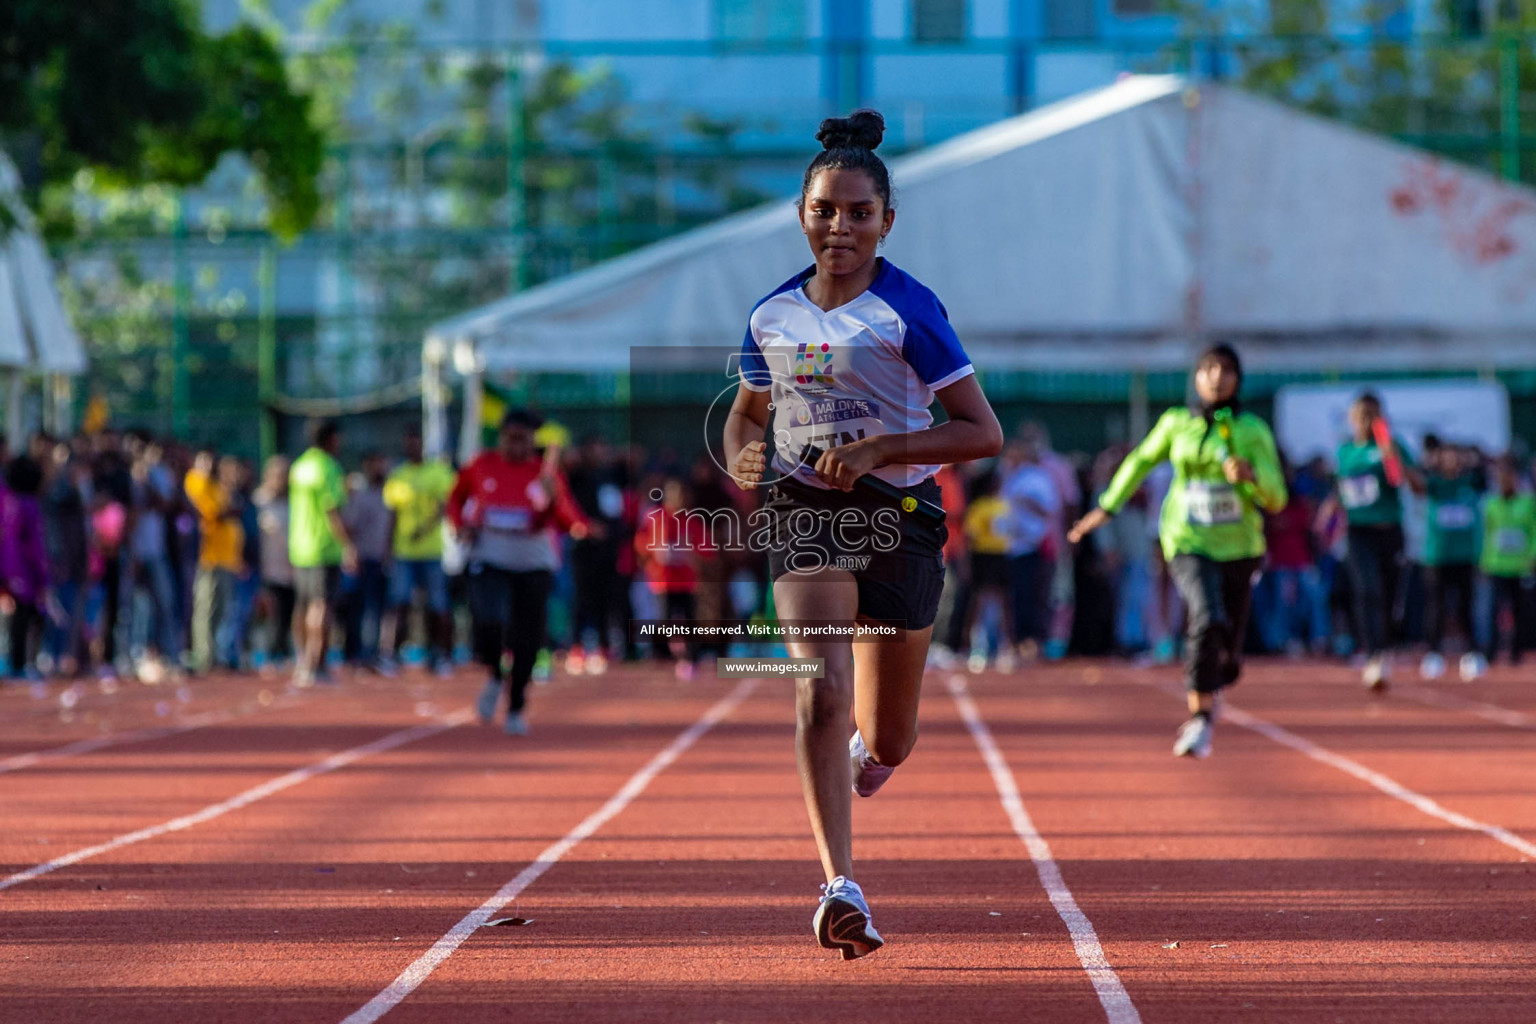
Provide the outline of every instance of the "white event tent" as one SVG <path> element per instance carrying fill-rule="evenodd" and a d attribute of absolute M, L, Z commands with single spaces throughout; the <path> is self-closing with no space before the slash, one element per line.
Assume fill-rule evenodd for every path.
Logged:
<path fill-rule="evenodd" d="M 25 382 L 29 376 L 40 376 L 49 384 L 46 405 L 62 406 L 61 398 L 67 395 L 69 378 L 83 373 L 87 366 L 84 348 L 68 320 L 56 289 L 52 265 L 37 233 L 36 220 L 22 201 L 20 177 L 10 160 L 0 152 L 0 372 L 6 375 L 5 399 L 7 432 L 15 439 L 22 435 Z"/>
<path fill-rule="evenodd" d="M 898 214 L 885 254 L 938 293 L 972 359 L 981 370 L 1148 371 L 1185 368 L 1193 348 L 1217 339 L 1238 343 L 1249 366 L 1276 371 L 1349 371 L 1536 366 L 1536 193 L 1418 150 L 1231 89 L 1168 76 L 1131 76 L 1111 86 L 972 132 L 890 163 Z M 631 346 L 737 346 L 753 303 L 811 259 L 790 201 L 777 201 L 435 324 L 425 339 L 426 394 L 442 398 L 444 369 L 450 361 L 469 381 L 466 414 L 475 414 L 480 373 L 627 370 Z M 441 411 L 429 401 L 428 422 L 442 428 Z"/>

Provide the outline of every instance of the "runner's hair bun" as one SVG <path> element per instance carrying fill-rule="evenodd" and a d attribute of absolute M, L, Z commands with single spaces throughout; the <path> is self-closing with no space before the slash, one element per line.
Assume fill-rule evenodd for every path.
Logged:
<path fill-rule="evenodd" d="M 857 110 L 847 118 L 828 118 L 822 121 L 816 136 L 826 150 L 845 148 L 874 150 L 881 144 L 886 126 L 882 115 L 876 111 L 868 108 Z"/>

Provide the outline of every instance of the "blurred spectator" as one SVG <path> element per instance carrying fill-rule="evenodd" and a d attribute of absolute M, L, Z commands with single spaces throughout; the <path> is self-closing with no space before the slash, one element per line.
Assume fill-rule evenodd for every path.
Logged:
<path fill-rule="evenodd" d="M 344 658 L 350 664 L 369 667 L 388 673 L 394 672 L 392 666 L 379 660 L 379 643 L 389 584 L 387 564 L 392 556 L 395 516 L 385 501 L 384 489 L 387 478 L 387 465 L 381 453 L 370 452 L 363 457 L 361 476 L 356 479 L 342 516 L 357 553 L 355 568 L 344 574 L 341 587 L 344 609 Z"/>
<path fill-rule="evenodd" d="M 42 510 L 36 497 L 44 479 L 41 468 L 29 456 L 18 456 L 5 466 L 4 487 L 0 489 L 0 588 L 12 603 L 9 631 L 9 672 L 14 678 L 37 677 L 32 658 L 43 627 L 47 591 L 50 582 Z"/>
<path fill-rule="evenodd" d="M 382 646 L 391 666 L 398 662 L 400 647 L 408 632 L 409 614 L 414 593 L 419 590 L 425 597 L 425 632 L 428 663 L 441 675 L 452 671 L 453 636 L 449 590 L 443 566 L 445 505 L 454 483 L 453 469 L 443 460 L 425 460 L 420 427 L 413 426 L 406 429 L 402 442 L 403 462 L 390 475 L 384 487 L 384 502 L 394 516 L 393 560 L 389 592 L 389 613 L 385 626 L 389 641 Z"/>
<path fill-rule="evenodd" d="M 1473 650 L 1472 613 L 1474 570 L 1477 563 L 1482 532 L 1479 523 L 1481 496 L 1469 451 L 1457 445 L 1440 445 L 1432 452 L 1426 447 L 1425 459 L 1427 500 L 1425 540 L 1423 557 L 1425 588 L 1425 632 L 1428 650 L 1421 663 L 1421 674 L 1427 679 L 1438 679 L 1445 671 L 1443 652 L 1445 627 L 1453 621 L 1458 628 L 1466 649 L 1459 667 L 1461 676 L 1468 681 L 1482 674 L 1481 656 Z"/>
<path fill-rule="evenodd" d="M 1316 562 L 1313 523 L 1318 510 L 1313 498 L 1296 492 L 1297 473 L 1282 459 L 1292 499 L 1284 509 L 1266 519 L 1267 561 L 1265 571 L 1255 591 L 1255 619 L 1266 651 L 1296 656 L 1308 651 L 1324 653 L 1331 632 L 1327 594 Z"/>
<path fill-rule="evenodd" d="M 259 555 L 257 563 L 262 590 L 261 610 L 268 629 L 264 660 L 277 664 L 289 660 L 295 655 L 293 626 L 296 602 L 293 567 L 288 554 L 289 516 L 288 483 L 290 464 L 284 456 L 272 456 L 264 463 L 262 484 L 251 498 L 257 514 Z"/>
<path fill-rule="evenodd" d="M 969 643 L 968 668 L 973 672 L 983 671 L 991 659 L 997 659 L 1000 668 L 1011 668 L 1013 664 L 1012 610 L 1010 604 L 1012 591 L 1008 573 L 1007 554 L 1011 540 L 1012 510 L 1001 492 L 1001 478 L 997 470 L 989 470 L 975 481 L 964 521 L 971 587 L 970 615 L 966 623 L 966 635 Z"/>
<path fill-rule="evenodd" d="M 1008 504 L 1010 515 L 1006 556 L 1015 656 L 1031 662 L 1038 656 L 1048 625 L 1041 610 L 1049 601 L 1054 564 L 1053 553 L 1048 546 L 1060 519 L 1062 503 L 1060 487 L 1041 463 L 1043 431 L 1030 429 L 1021 432 L 1020 439 L 1003 451 L 1003 478 L 1001 495 Z"/>
<path fill-rule="evenodd" d="M 1484 630 L 1486 641 L 1483 653 L 1487 663 L 1495 662 L 1500 645 L 1500 616 L 1509 615 L 1510 663 L 1518 665 L 1524 652 L 1531 645 L 1533 622 L 1533 575 L 1536 571 L 1536 496 L 1520 490 L 1517 462 L 1507 454 L 1495 464 L 1496 490 L 1483 503 L 1484 532 L 1480 567 L 1493 589 Z"/>
<path fill-rule="evenodd" d="M 341 466 L 335 458 L 341 447 L 341 429 L 335 421 L 321 420 L 310 426 L 311 446 L 291 465 L 289 481 L 289 557 L 293 566 L 297 603 L 295 634 L 301 637 L 293 683 L 302 688 L 316 682 L 330 682 L 326 655 L 342 569 L 356 570 L 357 552 L 340 513 L 348 498 Z"/>
<path fill-rule="evenodd" d="M 197 454 L 185 480 L 184 489 L 199 517 L 200 548 L 194 590 L 192 625 L 192 670 L 202 673 L 214 667 L 217 659 L 216 640 L 232 602 L 236 578 L 242 570 L 243 531 L 233 493 L 238 483 L 238 464 L 232 459 L 217 460 L 214 451 L 205 449 Z"/>

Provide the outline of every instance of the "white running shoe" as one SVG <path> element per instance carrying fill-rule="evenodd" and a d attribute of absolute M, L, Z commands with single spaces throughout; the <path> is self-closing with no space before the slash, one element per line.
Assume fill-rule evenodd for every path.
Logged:
<path fill-rule="evenodd" d="M 1212 750 L 1214 731 L 1214 727 L 1209 717 L 1198 715 L 1188 720 L 1181 728 L 1173 748 L 1173 755 L 1202 759 L 1208 757 Z"/>
<path fill-rule="evenodd" d="M 487 681 L 477 701 L 477 710 L 479 721 L 484 725 L 489 725 L 493 721 L 498 703 L 503 689 L 502 681 L 494 678 Z"/>
<path fill-rule="evenodd" d="M 1385 655 L 1375 655 L 1368 660 L 1362 672 L 1362 681 L 1368 690 L 1378 694 L 1382 693 L 1387 689 L 1390 679 L 1390 664 Z"/>
<path fill-rule="evenodd" d="M 1440 679 L 1444 674 L 1446 667 L 1445 658 L 1440 654 L 1433 651 L 1424 655 L 1419 668 L 1420 675 L 1423 679 L 1432 681 Z"/>
<path fill-rule="evenodd" d="M 988 659 L 986 654 L 982 652 L 972 652 L 967 659 L 967 667 L 970 672 L 974 674 L 979 674 L 986 670 L 988 663 Z"/>
<path fill-rule="evenodd" d="M 520 737 L 528 735 L 529 729 L 524 716 L 519 712 L 509 712 L 504 724 L 504 734 L 511 737 Z"/>
<path fill-rule="evenodd" d="M 1465 682 L 1472 682 L 1480 678 L 1487 672 L 1488 664 L 1484 656 L 1476 652 L 1469 652 L 1460 658 L 1458 667 L 1460 678 Z"/>
<path fill-rule="evenodd" d="M 859 797 L 869 797 L 875 794 L 885 783 L 894 771 L 894 767 L 882 765 L 873 759 L 866 747 L 860 732 L 856 730 L 849 742 L 849 753 L 852 770 L 852 789 Z"/>
<path fill-rule="evenodd" d="M 884 940 L 873 927 L 870 912 L 862 890 L 857 883 L 842 875 L 823 885 L 820 905 L 813 918 L 813 928 L 819 943 L 823 948 L 840 950 L 843 960 L 850 960 L 867 955 L 884 945 Z"/>

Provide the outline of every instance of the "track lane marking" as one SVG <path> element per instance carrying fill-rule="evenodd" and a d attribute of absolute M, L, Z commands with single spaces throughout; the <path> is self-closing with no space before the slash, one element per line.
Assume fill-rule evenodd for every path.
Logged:
<path fill-rule="evenodd" d="M 1472 700 L 1424 687 L 1408 686 L 1404 687 L 1392 686 L 1387 693 L 1392 696 L 1401 696 L 1428 705 L 1476 716 L 1514 728 L 1536 729 L 1536 717 L 1486 702 Z"/>
<path fill-rule="evenodd" d="M 230 721 L 242 716 L 269 710 L 285 709 L 303 703 L 304 697 L 298 694 L 291 694 L 275 699 L 270 705 L 251 707 L 246 706 L 202 712 L 172 725 L 151 727 L 108 733 L 75 741 L 52 748 L 10 756 L 0 761 L 0 774 L 17 771 L 53 761 L 81 755 L 110 747 L 134 744 L 178 735 Z"/>
<path fill-rule="evenodd" d="M 979 713 L 962 677 L 951 675 L 946 680 L 949 691 L 989 770 L 1013 829 L 1025 845 L 1035 866 L 1042 886 L 1064 924 L 1068 927 L 1079 961 L 1086 972 L 1110 1024 L 1140 1024 L 1141 1018 L 1118 976 L 1107 960 L 1093 926 L 1076 902 L 1046 842 L 1034 825 L 1024 805 L 1012 772 Z"/>
<path fill-rule="evenodd" d="M 1267 720 L 1223 702 L 1217 721 L 1230 721 L 1319 762 L 1333 767 L 1414 808 L 1429 816 L 1468 831 L 1480 833 L 1532 859 L 1536 859 L 1536 845 L 1504 828 L 1463 815 L 1346 756 L 1336 753 Z M 1142 681 L 1146 685 L 1183 699 L 1185 690 L 1158 682 Z"/>
<path fill-rule="evenodd" d="M 121 848 L 201 824 L 317 777 L 347 766 L 363 758 L 441 733 L 472 720 L 471 708 L 464 708 L 435 722 L 414 726 L 391 733 L 381 738 L 329 756 L 319 761 L 284 774 L 196 812 L 122 835 L 103 843 L 81 849 L 0 880 L 0 891 L 22 884 L 57 870 Z"/>
<path fill-rule="evenodd" d="M 662 772 L 692 745 L 740 705 L 761 680 L 748 677 L 641 768 L 613 796 L 558 841 L 546 848 L 524 869 L 477 908 L 464 917 L 366 1004 L 346 1017 L 341 1024 L 372 1024 L 401 1003 L 417 988 L 475 932 L 574 848 L 622 811 Z"/>

